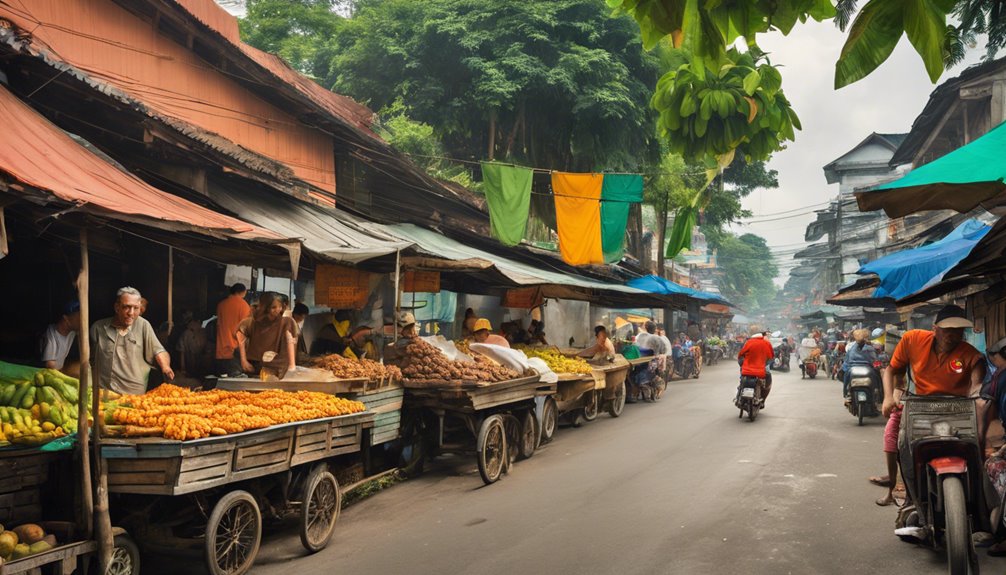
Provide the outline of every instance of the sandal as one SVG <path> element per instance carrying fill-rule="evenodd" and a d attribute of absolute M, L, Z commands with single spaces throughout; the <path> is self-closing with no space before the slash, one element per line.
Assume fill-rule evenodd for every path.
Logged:
<path fill-rule="evenodd" d="M 873 476 L 868 479 L 869 482 L 875 485 L 883 487 L 890 488 L 891 484 L 890 477 L 888 476 Z"/>
<path fill-rule="evenodd" d="M 897 500 L 892 497 L 882 497 L 875 501 L 876 505 L 884 507 L 897 504 Z"/>

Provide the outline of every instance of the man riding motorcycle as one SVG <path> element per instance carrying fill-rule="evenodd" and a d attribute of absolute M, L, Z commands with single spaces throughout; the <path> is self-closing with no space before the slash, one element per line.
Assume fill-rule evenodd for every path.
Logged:
<path fill-rule="evenodd" d="M 759 408 L 763 408 L 770 391 L 772 381 L 770 372 L 766 369 L 766 365 L 773 360 L 774 350 L 767 336 L 768 332 L 753 335 L 744 345 L 738 354 L 738 361 L 741 365 L 741 376 L 750 376 L 765 380 Z M 738 398 L 742 389 L 738 386 Z"/>
<path fill-rule="evenodd" d="M 843 369 L 845 373 L 843 380 L 843 395 L 847 401 L 850 397 L 849 390 L 850 381 L 851 377 L 850 370 L 851 366 L 860 365 L 873 367 L 878 358 L 875 350 L 868 339 L 869 332 L 865 329 L 858 329 L 853 332 L 855 342 L 847 346 Z"/>

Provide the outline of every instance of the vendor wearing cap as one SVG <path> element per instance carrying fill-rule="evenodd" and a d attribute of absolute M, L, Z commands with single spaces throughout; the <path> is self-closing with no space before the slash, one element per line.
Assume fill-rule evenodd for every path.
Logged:
<path fill-rule="evenodd" d="M 372 334 L 372 329 L 368 326 L 358 326 L 350 332 L 349 343 L 342 355 L 350 359 L 365 359 L 377 360 L 377 351 L 370 338 Z"/>
<path fill-rule="evenodd" d="M 985 363 L 980 352 L 963 340 L 965 328 L 974 327 L 961 307 L 949 304 L 938 312 L 933 330 L 910 330 L 905 333 L 895 349 L 888 368 L 882 371 L 884 390 L 883 413 L 885 417 L 900 417 L 900 399 L 906 391 L 906 372 L 910 367 L 916 395 L 935 395 L 940 394 L 964 397 L 976 397 L 979 393 L 985 376 Z M 907 440 L 901 433 L 898 437 L 898 449 L 902 463 L 901 469 L 910 492 L 913 487 L 914 471 L 904 464 L 907 460 Z M 890 422 L 885 437 L 885 452 L 892 439 Z M 980 401 L 979 416 L 985 415 Z"/>
<path fill-rule="evenodd" d="M 480 318 L 474 323 L 473 332 L 473 340 L 477 343 L 490 344 L 510 348 L 509 342 L 503 337 L 499 335 L 491 333 L 492 327 L 488 319 Z"/>

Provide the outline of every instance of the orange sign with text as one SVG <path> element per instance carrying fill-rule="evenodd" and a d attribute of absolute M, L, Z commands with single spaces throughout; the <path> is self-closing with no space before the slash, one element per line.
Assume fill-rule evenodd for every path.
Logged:
<path fill-rule="evenodd" d="M 317 305 L 326 305 L 334 309 L 362 309 L 368 301 L 370 276 L 368 272 L 342 266 L 327 264 L 319 264 L 316 270 L 315 281 L 315 300 Z"/>
<path fill-rule="evenodd" d="M 502 299 L 502 307 L 525 309 L 529 309 L 541 306 L 544 300 L 541 289 L 537 287 L 530 288 L 508 289 Z"/>
<path fill-rule="evenodd" d="M 440 273 L 428 271 L 406 271 L 403 275 L 402 280 L 403 284 L 402 291 L 416 293 L 439 293 L 441 289 L 440 284 Z"/>

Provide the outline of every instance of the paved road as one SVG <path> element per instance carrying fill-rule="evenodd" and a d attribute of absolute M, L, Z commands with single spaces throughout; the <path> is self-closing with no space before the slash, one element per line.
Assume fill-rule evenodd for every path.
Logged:
<path fill-rule="evenodd" d="M 755 423 L 739 420 L 731 404 L 737 369 L 728 363 L 705 369 L 700 380 L 673 383 L 661 403 L 629 405 L 618 420 L 605 415 L 579 429 L 560 429 L 553 441 L 493 486 L 484 487 L 473 464 L 466 460 L 444 461 L 422 477 L 397 486 L 344 510 L 332 544 L 318 555 L 305 556 L 294 533 L 268 536 L 253 573 L 307 575 L 337 573 L 464 573 L 481 574 L 543 573 L 822 574 L 876 572 L 926 574 L 946 573 L 942 555 L 899 542 L 893 534 L 894 510 L 873 504 L 883 489 L 869 485 L 865 478 L 882 470 L 880 418 L 859 427 L 841 405 L 839 383 L 824 379 L 802 381 L 798 373 L 778 374 L 769 405 Z M 1006 572 L 1006 561 L 981 555 L 986 573 Z"/>

